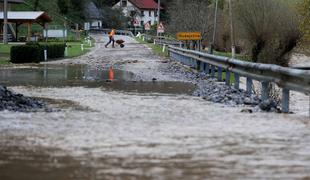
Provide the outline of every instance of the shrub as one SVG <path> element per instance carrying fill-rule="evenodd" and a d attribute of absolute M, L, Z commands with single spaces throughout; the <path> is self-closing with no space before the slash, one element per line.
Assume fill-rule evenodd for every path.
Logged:
<path fill-rule="evenodd" d="M 42 51 L 43 51 L 42 47 L 35 45 L 23 45 L 21 46 L 12 46 L 10 56 L 12 64 L 13 63 L 28 63 L 32 62 L 39 63 L 42 58 Z"/>
<path fill-rule="evenodd" d="M 295 11 L 291 9 L 288 5 L 281 1 L 275 0 L 239 0 L 236 4 L 236 14 L 239 25 L 239 31 L 242 35 L 249 45 L 246 47 L 251 54 L 253 62 L 275 64 L 283 66 L 288 66 L 289 56 L 292 51 L 296 46 L 301 37 L 300 31 L 298 28 L 298 17 Z"/>
<path fill-rule="evenodd" d="M 66 45 L 62 43 L 48 44 L 44 44 L 34 43 L 30 42 L 25 45 L 19 46 L 12 46 L 10 55 L 11 57 L 11 62 L 14 63 L 29 63 L 33 62 L 38 63 L 41 61 L 44 61 L 44 50 L 47 49 L 48 59 L 62 58 L 64 55 L 65 47 Z"/>
<path fill-rule="evenodd" d="M 63 58 L 64 57 L 64 53 L 66 45 L 62 43 L 56 43 L 52 44 L 41 44 L 44 50 L 46 47 L 48 54 L 47 52 L 48 56 L 48 60 L 49 59 Z"/>

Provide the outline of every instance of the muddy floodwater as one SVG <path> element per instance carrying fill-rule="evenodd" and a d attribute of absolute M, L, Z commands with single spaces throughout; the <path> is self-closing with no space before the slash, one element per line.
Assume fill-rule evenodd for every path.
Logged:
<path fill-rule="evenodd" d="M 110 67 L 92 67 L 84 65 L 30 65 L 28 66 L 19 66 L 4 68 L 0 68 L 0 84 L 7 86 L 21 86 L 44 87 L 76 87 L 80 86 L 92 88 L 99 87 L 109 90 L 116 90 L 129 92 L 148 93 L 186 94 L 192 94 L 196 87 L 193 84 L 184 82 L 170 82 L 151 80 L 153 81 L 143 81 L 130 72 L 124 70 L 114 69 Z"/>
<path fill-rule="evenodd" d="M 35 180 L 72 180 L 131 179 L 252 179 L 298 179 L 305 180 L 310 179 L 310 122 L 309 117 L 296 114 L 256 113 L 250 114 L 241 112 L 244 107 L 233 107 L 212 103 L 191 95 L 195 88 L 194 84 L 178 81 L 141 80 L 136 74 L 123 68 L 119 69 L 112 69 L 101 66 L 73 65 L 48 65 L 14 66 L 0 69 L 0 84 L 8 86 L 10 90 L 58 104 L 62 107 L 62 111 L 27 113 L 15 113 L 7 111 L 0 112 L 0 180 L 22 180 L 26 179 Z M 126 44 L 126 47 L 138 46 L 143 53 L 149 53 L 137 44 Z M 107 54 L 108 49 L 101 50 L 97 53 Z M 136 66 L 150 65 L 142 62 Z M 150 66 L 156 65 L 155 60 Z"/>

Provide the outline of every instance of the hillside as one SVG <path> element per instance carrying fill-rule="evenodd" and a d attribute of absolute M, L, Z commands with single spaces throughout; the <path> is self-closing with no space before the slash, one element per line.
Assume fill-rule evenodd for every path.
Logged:
<path fill-rule="evenodd" d="M 63 25 L 65 20 L 70 24 L 72 25 L 76 23 L 83 24 L 83 20 L 80 11 L 75 11 L 75 10 L 71 8 L 69 13 L 65 16 L 60 13 L 60 10 L 57 4 L 57 1 L 59 0 L 47 0 L 49 1 L 43 0 L 39 0 L 38 6 L 37 9 L 35 7 L 35 0 L 25 0 L 26 3 L 21 5 L 14 5 L 12 6 L 12 10 L 18 10 L 23 11 L 30 10 L 40 10 L 48 12 L 48 14 L 52 17 L 53 21 L 51 24 L 52 25 Z"/>

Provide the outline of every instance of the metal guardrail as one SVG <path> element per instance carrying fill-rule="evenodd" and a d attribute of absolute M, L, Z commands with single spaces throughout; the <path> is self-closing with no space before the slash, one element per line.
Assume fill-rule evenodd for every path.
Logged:
<path fill-rule="evenodd" d="M 111 29 L 90 29 L 91 34 L 92 33 L 96 33 L 109 34 L 111 31 Z M 123 30 L 116 30 L 116 34 L 119 35 L 124 35 L 132 37 L 134 37 L 134 35 L 131 31 Z"/>
<path fill-rule="evenodd" d="M 155 44 L 171 46 L 182 46 L 182 42 L 181 42 L 177 40 L 169 39 L 165 39 L 157 38 L 159 39 L 154 39 Z"/>
<path fill-rule="evenodd" d="M 226 71 L 226 76 L 225 81 L 227 86 L 233 84 L 236 89 L 240 89 L 240 76 L 246 77 L 246 90 L 249 94 L 253 92 L 253 80 L 256 80 L 262 83 L 261 94 L 261 98 L 263 101 L 269 99 L 270 87 L 270 83 L 276 83 L 282 90 L 282 112 L 289 113 L 289 106 L 290 92 L 291 90 L 304 93 L 310 95 L 310 69 L 293 68 L 283 67 L 277 65 L 256 63 L 246 62 L 241 60 L 209 54 L 198 51 L 190 50 L 182 48 L 182 42 L 175 40 L 168 39 L 165 37 L 156 37 L 143 34 L 142 37 L 145 39 L 153 39 L 155 43 L 163 46 L 163 49 L 168 46 L 169 55 L 171 59 L 176 60 L 184 64 L 195 68 L 201 71 L 204 71 L 215 78 L 217 71 L 217 79 L 222 82 L 223 78 L 223 71 Z M 233 72 L 235 81 L 231 83 L 231 76 Z"/>
<path fill-rule="evenodd" d="M 305 70 L 283 67 L 276 65 L 255 63 L 247 62 L 235 59 L 203 53 L 198 51 L 189 50 L 171 46 L 168 47 L 169 53 L 171 58 L 187 65 L 197 68 L 198 70 L 205 71 L 213 77 L 215 77 L 217 71 L 217 76 L 218 80 L 223 81 L 222 73 L 225 69 L 226 73 L 226 84 L 229 85 L 233 83 L 235 88 L 239 89 L 240 80 L 240 76 L 247 77 L 246 87 L 247 92 L 252 93 L 253 89 L 253 79 L 260 81 L 262 85 L 261 98 L 263 101 L 269 98 L 270 87 L 270 83 L 276 83 L 282 90 L 282 111 L 288 113 L 289 111 L 289 106 L 290 90 L 301 92 L 306 94 L 310 94 L 310 70 Z M 234 82 L 230 82 L 230 77 L 233 72 L 235 76 L 235 82 Z"/>
<path fill-rule="evenodd" d="M 155 36 L 144 34 L 140 35 L 146 40 L 150 40 L 152 39 L 155 44 L 168 46 L 169 45 L 178 46 L 182 45 L 182 42 L 177 40 L 168 38 L 164 36 Z"/>

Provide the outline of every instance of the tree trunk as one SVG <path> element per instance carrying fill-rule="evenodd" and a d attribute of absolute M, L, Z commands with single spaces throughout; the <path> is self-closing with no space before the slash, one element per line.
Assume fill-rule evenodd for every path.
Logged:
<path fill-rule="evenodd" d="M 39 4 L 39 0 L 35 0 L 34 5 L 34 11 L 37 11 L 38 9 Z"/>

